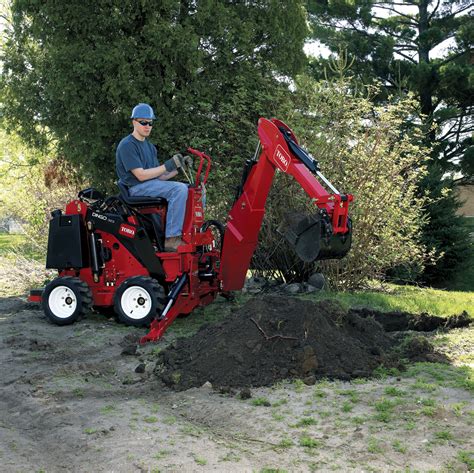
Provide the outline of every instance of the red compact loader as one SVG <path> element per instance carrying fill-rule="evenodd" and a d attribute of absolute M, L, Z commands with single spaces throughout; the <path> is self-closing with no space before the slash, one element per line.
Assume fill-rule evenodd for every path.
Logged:
<path fill-rule="evenodd" d="M 119 184 L 120 195 L 106 198 L 93 188 L 80 191 L 77 199 L 67 204 L 65 212 L 54 210 L 50 224 L 46 267 L 58 269 L 58 276 L 43 289 L 31 291 L 29 300 L 42 303 L 46 315 L 54 324 L 63 325 L 74 323 L 94 306 L 98 309 L 113 307 L 119 319 L 129 325 L 150 326 L 149 333 L 140 339 L 142 343 L 158 340 L 178 315 L 191 313 L 195 307 L 210 304 L 218 294 L 225 295 L 243 287 L 252 256 L 257 245 L 260 228 L 265 211 L 265 203 L 277 169 L 294 177 L 315 204 L 315 213 L 302 219 L 285 234 L 303 261 L 313 261 L 317 259 L 341 258 L 350 250 L 352 233 L 348 210 L 353 195 L 339 193 L 319 171 L 318 163 L 300 146 L 292 130 L 280 120 L 260 118 L 258 127 L 259 143 L 253 159 L 247 160 L 236 198 L 225 225 L 215 220 L 204 220 L 203 186 L 207 181 L 211 165 L 211 158 L 202 152 L 189 148 L 188 152 L 200 159 L 196 175 L 189 189 L 182 239 L 184 243 L 176 252 L 163 252 L 167 204 L 163 198 L 131 197 L 126 188 Z M 333 192 L 327 192 L 320 181 Z"/>

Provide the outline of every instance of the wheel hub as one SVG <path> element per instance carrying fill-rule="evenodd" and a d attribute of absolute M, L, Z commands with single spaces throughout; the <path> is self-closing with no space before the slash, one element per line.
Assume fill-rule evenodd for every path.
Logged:
<path fill-rule="evenodd" d="M 120 300 L 123 312 L 130 318 L 136 320 L 140 320 L 147 317 L 152 309 L 152 298 L 149 292 L 141 286 L 131 286 L 123 292 Z"/>
<path fill-rule="evenodd" d="M 76 296 L 72 290 L 67 286 L 58 286 L 52 290 L 49 296 L 48 304 L 50 309 L 55 316 L 62 319 L 65 319 L 73 315 L 77 307 L 77 300 Z"/>

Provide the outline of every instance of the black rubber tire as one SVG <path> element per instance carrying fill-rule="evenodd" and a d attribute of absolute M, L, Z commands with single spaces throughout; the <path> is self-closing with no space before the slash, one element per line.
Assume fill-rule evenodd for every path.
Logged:
<path fill-rule="evenodd" d="M 154 279 L 150 277 L 141 276 L 137 276 L 125 280 L 119 287 L 114 295 L 114 306 L 115 312 L 122 323 L 133 326 L 148 326 L 155 318 L 158 312 L 163 309 L 165 301 L 165 295 L 163 287 Z M 138 289 L 142 288 L 145 292 L 141 295 L 146 301 L 150 295 L 150 310 L 140 318 L 131 318 L 126 312 L 123 306 L 125 302 L 123 298 L 125 291 L 134 287 Z"/>
<path fill-rule="evenodd" d="M 69 276 L 63 276 L 55 279 L 46 286 L 42 296 L 42 304 L 45 314 L 51 322 L 57 325 L 69 325 L 74 323 L 90 312 L 92 305 L 92 294 L 88 285 L 83 281 L 78 278 Z M 51 305 L 53 298 L 51 296 L 53 289 L 63 287 L 66 292 L 69 290 L 76 299 L 76 307 L 70 315 L 60 315 L 58 310 L 57 303 L 53 303 L 53 308 Z"/>

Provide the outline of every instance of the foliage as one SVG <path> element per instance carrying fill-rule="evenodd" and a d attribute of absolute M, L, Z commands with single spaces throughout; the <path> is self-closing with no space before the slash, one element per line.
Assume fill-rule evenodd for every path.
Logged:
<path fill-rule="evenodd" d="M 455 209 L 459 206 L 450 181 L 438 182 L 445 173 L 461 172 L 466 176 L 472 176 L 474 171 L 474 150 L 473 137 L 474 127 L 473 108 L 474 86 L 471 60 L 474 34 L 473 9 L 470 0 L 407 0 L 402 2 L 355 0 L 331 2 L 309 2 L 313 36 L 335 52 L 345 49 L 351 58 L 351 69 L 360 84 L 379 82 L 384 86 L 374 99 L 384 102 L 391 93 L 405 94 L 408 90 L 414 92 L 419 102 L 420 118 L 427 128 L 426 141 L 432 148 L 433 161 L 429 168 L 429 176 L 423 183 L 420 192 L 428 195 L 433 203 L 426 208 L 427 223 L 424 227 L 422 240 L 426 244 L 434 244 L 437 263 L 428 266 L 421 279 L 426 283 L 446 284 L 452 274 L 462 268 L 462 254 L 466 247 L 465 232 L 458 225 Z M 311 69 L 315 77 L 321 77 L 322 73 L 333 74 L 327 60 L 320 58 L 313 62 Z M 413 277 L 417 272 L 412 271 L 404 276 Z"/>
<path fill-rule="evenodd" d="M 429 192 L 431 198 L 426 210 L 430 218 L 426 223 L 422 236 L 422 241 L 427 247 L 435 248 L 436 252 L 433 261 L 427 264 L 422 276 L 424 283 L 436 286 L 444 286 L 450 283 L 458 273 L 468 270 L 466 265 L 474 256 L 474 248 L 473 241 L 469 234 L 469 229 L 465 224 L 463 217 L 455 213 L 461 206 L 459 199 L 453 189 L 453 183 L 451 179 L 441 179 L 443 173 L 439 166 L 431 166 L 430 171 L 421 183 L 421 188 Z M 474 282 L 471 280 L 470 288 L 474 290 Z"/>
<path fill-rule="evenodd" d="M 396 264 L 415 262 L 422 267 L 426 255 L 419 239 L 422 222 L 421 214 L 425 199 L 416 197 L 417 185 L 424 174 L 427 151 L 420 144 L 422 137 L 418 129 L 406 125 L 416 111 L 416 103 L 411 99 L 398 99 L 385 106 L 374 106 L 369 97 L 354 93 L 345 79 L 318 83 L 307 77 L 300 77 L 296 85 L 294 110 L 288 118 L 301 144 L 312 153 L 321 166 L 322 172 L 342 192 L 354 193 L 354 201 L 351 207 L 351 217 L 353 221 L 353 242 L 351 251 L 344 259 L 320 264 L 333 288 L 353 289 L 364 285 L 368 280 L 382 276 L 386 270 Z M 275 224 L 282 220 L 285 213 L 301 206 L 302 190 L 280 177 L 281 184 L 275 191 L 278 195 L 270 213 L 273 224 L 264 234 L 270 239 L 263 242 L 262 250 L 270 254 L 269 262 L 280 245 L 280 238 L 275 229 Z M 301 267 L 296 265 L 294 258 L 286 252 L 279 260 L 286 259 L 286 266 L 293 270 L 297 279 L 301 276 Z M 306 203 L 306 208 L 314 213 L 314 204 Z M 278 199 L 285 201 L 287 205 L 278 204 Z"/>
<path fill-rule="evenodd" d="M 0 141 L 2 152 L 0 159 L 0 218 L 12 217 L 23 223 L 23 229 L 26 235 L 25 244 L 34 247 L 27 250 L 45 254 L 48 224 L 51 211 L 57 208 L 63 208 L 65 203 L 77 195 L 78 189 L 82 184 L 76 173 L 67 164 L 56 159 L 51 159 L 39 152 L 32 150 L 21 143 L 19 137 L 13 134 L 7 134 L 4 130 L 0 130 Z"/>
<path fill-rule="evenodd" d="M 467 0 L 406 0 L 402 2 L 356 0 L 328 2 L 310 1 L 308 5 L 311 21 L 313 37 L 335 52 L 345 49 L 353 60 L 351 69 L 362 84 L 373 83 L 375 79 L 385 85 L 376 98 L 385 100 L 390 93 L 413 91 L 419 100 L 421 112 L 428 125 L 433 121 L 439 126 L 429 136 L 435 157 L 439 157 L 444 171 L 461 168 L 464 174 L 472 174 L 474 167 L 472 134 L 474 130 L 473 113 L 474 86 L 471 61 L 474 25 L 472 21 L 472 3 Z M 316 77 L 321 77 L 323 71 L 331 73 L 327 60 L 320 58 L 314 61 L 311 68 Z"/>
<path fill-rule="evenodd" d="M 112 0 L 105 3 L 87 0 L 58 3 L 53 1 L 14 0 L 11 7 L 12 17 L 4 50 L 3 114 L 29 143 L 45 148 L 54 140 L 57 144 L 57 155 L 71 163 L 88 182 L 110 190 L 115 179 L 114 150 L 118 141 L 130 131 L 129 116 L 132 106 L 139 102 L 148 102 L 154 106 L 159 118 L 152 139 L 157 143 L 162 157 L 179 148 L 191 146 L 205 150 L 217 159 L 215 186 L 209 186 L 211 196 L 229 195 L 228 183 L 232 180 L 234 167 L 250 154 L 254 145 L 255 127 L 259 115 L 270 115 L 275 112 L 285 86 L 276 77 L 291 76 L 303 66 L 304 56 L 302 49 L 307 30 L 302 0 L 245 2 L 202 0 L 194 2 L 171 0 L 156 2 Z M 226 171 L 219 169 L 225 161 Z"/>

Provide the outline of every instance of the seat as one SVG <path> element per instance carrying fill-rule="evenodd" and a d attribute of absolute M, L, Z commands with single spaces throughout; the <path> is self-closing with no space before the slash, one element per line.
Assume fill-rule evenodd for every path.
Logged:
<path fill-rule="evenodd" d="M 166 205 L 168 200 L 159 197 L 137 196 L 131 196 L 129 193 L 128 187 L 119 181 L 118 180 L 117 185 L 120 191 L 120 197 L 123 201 L 125 203 L 131 206 L 145 206 Z"/>

